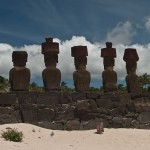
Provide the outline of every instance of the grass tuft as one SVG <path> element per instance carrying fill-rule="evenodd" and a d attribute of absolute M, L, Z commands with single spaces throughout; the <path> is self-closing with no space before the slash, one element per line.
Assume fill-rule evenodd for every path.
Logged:
<path fill-rule="evenodd" d="M 1 136 L 3 138 L 8 141 L 21 142 L 23 138 L 23 133 L 22 132 L 18 132 L 17 129 L 13 128 L 15 129 L 7 129 L 7 131 L 2 131 Z"/>

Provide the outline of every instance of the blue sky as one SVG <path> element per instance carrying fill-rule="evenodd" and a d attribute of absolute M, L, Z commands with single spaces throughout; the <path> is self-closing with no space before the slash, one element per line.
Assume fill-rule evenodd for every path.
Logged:
<path fill-rule="evenodd" d="M 27 67 L 31 68 L 32 74 L 32 79 L 42 84 L 41 75 L 41 71 L 45 68 L 40 45 L 44 40 L 44 38 L 49 36 L 54 37 L 56 41 L 60 43 L 60 53 L 58 67 L 62 72 L 62 80 L 72 81 L 72 73 L 74 70 L 73 60 L 71 57 L 70 52 L 71 46 L 82 45 L 88 46 L 89 53 L 87 69 L 91 72 L 94 84 L 98 84 L 101 83 L 101 74 L 103 70 L 102 58 L 100 58 L 100 49 L 106 46 L 103 44 L 107 41 L 113 42 L 113 46 L 117 49 L 116 70 L 118 74 L 118 81 L 123 83 L 126 73 L 125 64 L 122 60 L 124 49 L 130 47 L 136 48 L 138 53 L 139 53 L 140 59 L 137 70 L 137 74 L 150 73 L 149 69 L 150 65 L 149 61 L 150 45 L 149 41 L 150 39 L 150 0 L 82 0 L 0 0 L 0 61 L 1 59 L 0 68 L 0 74 L 8 78 L 9 71 L 12 66 L 11 57 L 12 50 L 25 50 L 29 53 L 29 57 Z M 39 64 L 36 63 L 38 58 Z M 67 69 L 65 65 L 69 65 Z M 94 63 L 95 67 L 93 67 L 93 61 Z"/>
<path fill-rule="evenodd" d="M 145 27 L 145 20 L 150 14 L 149 8 L 150 4 L 150 1 L 146 0 L 104 0 L 42 0 L 0 0 L 0 35 L 1 33 L 0 40 L 2 42 L 11 44 L 14 46 L 20 46 L 26 44 L 40 44 L 44 37 L 51 35 L 52 37 L 56 37 L 62 40 L 70 39 L 73 35 L 86 37 L 89 41 L 93 42 L 97 42 L 103 40 L 110 31 L 119 23 L 128 21 L 132 23 L 133 29 L 137 31 L 132 40 L 132 43 L 146 43 L 150 40 L 150 35 L 147 31 Z"/>

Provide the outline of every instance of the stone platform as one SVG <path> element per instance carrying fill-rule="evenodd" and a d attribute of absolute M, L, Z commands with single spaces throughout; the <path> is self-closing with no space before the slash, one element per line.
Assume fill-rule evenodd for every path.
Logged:
<path fill-rule="evenodd" d="M 74 93 L 66 92 L 60 92 L 54 91 L 52 92 L 20 92 L 0 93 L 0 124 L 13 123 L 21 123 L 19 122 L 34 124 L 46 128 L 50 129 L 67 130 L 82 130 L 95 129 L 97 123 L 103 122 L 105 128 L 129 128 L 150 129 L 150 94 L 134 94 L 136 93 L 127 94 L 111 93 L 103 94 L 88 92 L 84 93 L 80 92 L 72 92 Z"/>

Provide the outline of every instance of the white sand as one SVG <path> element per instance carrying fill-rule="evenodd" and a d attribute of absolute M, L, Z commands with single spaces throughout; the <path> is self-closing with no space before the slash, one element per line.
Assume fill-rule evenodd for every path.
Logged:
<path fill-rule="evenodd" d="M 19 143 L 18 142 L 14 142 L 6 141 L 2 138 L 0 138 L 0 150 L 150 150 L 150 130 L 130 129 L 105 129 L 104 133 L 102 134 L 95 134 L 96 130 L 80 131 L 63 131 L 53 130 L 55 136 L 51 136 L 52 130 L 50 130 L 38 127 L 33 125 L 20 123 L 21 124 L 10 124 L 0 125 L 0 132 L 5 131 L 7 127 L 16 128 L 19 130 L 17 131 L 22 131 L 24 135 L 23 141 Z"/>

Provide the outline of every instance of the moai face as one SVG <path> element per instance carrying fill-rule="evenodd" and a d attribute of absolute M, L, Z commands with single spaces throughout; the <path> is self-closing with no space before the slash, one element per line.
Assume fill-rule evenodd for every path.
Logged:
<path fill-rule="evenodd" d="M 85 57 L 83 56 L 81 57 L 76 57 L 74 58 L 75 64 L 76 71 L 77 70 L 79 71 L 86 70 L 87 59 L 86 55 Z"/>
<path fill-rule="evenodd" d="M 25 67 L 26 65 L 28 55 L 26 51 L 13 51 L 12 55 L 12 59 L 14 67 Z"/>
<path fill-rule="evenodd" d="M 56 54 L 54 54 L 50 52 L 46 52 L 44 55 L 44 60 L 46 68 L 47 67 L 56 67 L 56 66 L 58 62 L 58 55 Z"/>
<path fill-rule="evenodd" d="M 126 68 L 127 74 L 136 74 L 137 64 L 138 63 L 134 62 L 127 61 L 126 64 Z"/>
<path fill-rule="evenodd" d="M 103 60 L 104 66 L 105 71 L 106 69 L 111 67 L 113 69 L 114 64 L 115 66 L 115 62 L 114 58 L 106 57 L 105 56 Z"/>

